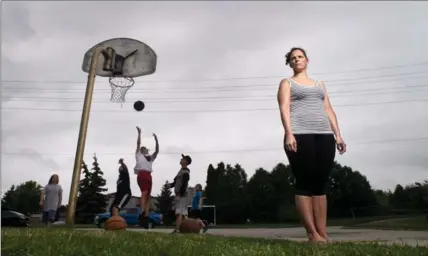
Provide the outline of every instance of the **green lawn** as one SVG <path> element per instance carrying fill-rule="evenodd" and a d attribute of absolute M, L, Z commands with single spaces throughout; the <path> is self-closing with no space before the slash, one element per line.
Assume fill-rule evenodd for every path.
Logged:
<path fill-rule="evenodd" d="M 95 228 L 98 227 L 94 224 L 74 224 L 74 228 Z M 46 227 L 45 224 L 39 223 L 35 224 L 30 224 L 29 227 L 32 228 L 44 228 Z M 52 227 L 57 228 L 63 228 L 67 226 L 64 224 L 60 224 L 58 225 L 52 225 Z"/>
<path fill-rule="evenodd" d="M 134 256 L 138 255 L 157 256 L 247 256 L 311 255 L 334 255 L 341 256 L 345 255 L 362 256 L 404 255 L 408 256 L 417 255 L 428 255 L 428 247 L 390 246 L 374 244 L 350 243 L 334 243 L 327 245 L 317 245 L 279 240 L 240 238 L 177 234 L 177 235 L 154 233 L 150 232 L 146 233 L 133 232 L 79 231 L 75 231 L 68 229 L 33 229 L 2 229 L 2 243 L 1 251 L 2 255 L 15 256 L 57 256 L 61 255 L 68 256 L 123 256 L 127 255 Z"/>
<path fill-rule="evenodd" d="M 395 230 L 428 230 L 428 220 L 426 214 L 421 216 L 408 217 L 398 218 L 393 218 L 375 221 L 352 225 L 347 226 L 346 228 L 365 228 L 372 229 Z"/>
<path fill-rule="evenodd" d="M 397 215 L 393 216 L 379 216 L 359 218 L 354 219 L 350 218 L 340 219 L 328 219 L 328 226 L 342 226 L 345 228 L 358 228 L 381 229 L 412 230 L 428 230 L 428 220 L 426 219 L 426 215 L 421 215 L 417 216 L 413 215 Z M 219 224 L 213 228 L 222 229 L 246 229 L 269 228 L 284 228 L 303 227 L 299 222 L 289 222 L 287 223 L 261 223 L 239 224 Z M 97 226 L 93 224 L 75 224 L 74 228 L 97 228 Z M 155 227 L 157 229 L 173 229 L 175 226 L 162 226 L 164 225 Z M 29 225 L 29 226 L 39 228 L 45 226 L 42 224 Z M 54 225 L 55 228 L 64 228 L 66 225 Z"/>

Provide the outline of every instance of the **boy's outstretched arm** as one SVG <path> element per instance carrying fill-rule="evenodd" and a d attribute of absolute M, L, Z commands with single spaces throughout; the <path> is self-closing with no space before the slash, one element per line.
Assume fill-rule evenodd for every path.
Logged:
<path fill-rule="evenodd" d="M 156 145 L 155 147 L 155 151 L 152 155 L 151 157 L 152 161 L 155 160 L 159 152 L 159 144 L 158 140 L 157 135 L 153 133 L 153 136 L 155 140 Z"/>
<path fill-rule="evenodd" d="M 141 130 L 137 125 L 136 129 L 137 128 L 138 135 L 137 140 L 137 145 L 136 152 L 137 154 L 140 150 L 141 142 Z"/>

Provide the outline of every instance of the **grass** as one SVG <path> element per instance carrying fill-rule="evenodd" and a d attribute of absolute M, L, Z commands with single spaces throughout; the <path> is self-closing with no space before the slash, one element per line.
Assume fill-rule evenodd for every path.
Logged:
<path fill-rule="evenodd" d="M 421 216 L 408 217 L 400 218 L 393 218 L 381 220 L 358 224 L 345 226 L 347 228 L 365 228 L 369 229 L 392 230 L 428 230 L 428 220 L 426 214 Z"/>
<path fill-rule="evenodd" d="M 345 228 L 359 228 L 393 230 L 428 230 L 428 222 L 426 215 L 395 215 L 393 216 L 379 216 L 365 217 L 353 219 L 352 218 L 332 219 L 328 219 L 328 226 L 342 226 Z M 269 228 L 286 228 L 303 227 L 297 220 L 292 222 L 282 223 L 261 223 L 239 224 L 217 224 L 216 229 L 246 229 Z M 93 224 L 75 224 L 74 228 L 97 228 L 97 226 Z M 166 226 L 162 225 L 160 226 L 156 226 L 155 229 L 173 229 L 175 225 Z M 32 224 L 29 226 L 39 228 L 45 226 L 42 224 Z M 54 225 L 55 228 L 65 228 L 65 225 Z"/>
<path fill-rule="evenodd" d="M 306 243 L 278 240 L 245 238 L 190 235 L 179 234 L 177 235 L 163 234 L 151 232 L 130 232 L 122 231 L 118 232 L 94 231 L 79 231 L 68 229 L 30 229 L 2 229 L 2 244 L 1 251 L 2 255 L 15 256 L 99 256 L 123 256 L 127 255 L 168 256 L 245 256 L 315 255 L 341 256 L 346 255 L 360 256 L 403 255 L 409 256 L 416 255 L 428 255 L 428 247 L 414 247 L 398 245 L 389 246 L 376 244 L 350 243 L 334 243 L 327 245 L 314 245 Z"/>
<path fill-rule="evenodd" d="M 94 224 L 74 224 L 74 228 L 95 228 L 98 227 Z M 30 223 L 29 227 L 32 228 L 45 228 L 45 224 L 41 223 Z M 53 228 L 63 228 L 67 227 L 66 224 L 60 224 L 56 225 L 52 225 Z"/>

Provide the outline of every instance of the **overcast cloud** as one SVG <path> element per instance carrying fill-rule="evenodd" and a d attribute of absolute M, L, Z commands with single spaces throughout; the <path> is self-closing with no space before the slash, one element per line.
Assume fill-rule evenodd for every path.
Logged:
<path fill-rule="evenodd" d="M 116 37 L 131 37 L 147 43 L 159 55 L 156 74 L 140 78 L 126 96 L 127 101 L 124 105 L 109 103 L 110 89 L 106 78 L 97 78 L 84 158 L 88 164 L 96 152 L 107 181 L 108 192 L 114 192 L 119 158 L 124 157 L 129 167 L 133 167 L 137 125 L 142 127 L 144 144 L 154 150 L 153 131 L 159 136 L 161 152 L 155 164 L 153 195 L 157 194 L 165 180 L 172 180 L 179 168 L 180 153 L 190 154 L 194 161 L 191 166 L 191 185 L 205 183 L 207 166 L 221 162 L 242 164 L 250 177 L 259 166 L 270 170 L 279 162 L 288 163 L 282 148 L 283 130 L 277 109 L 276 92 L 280 79 L 291 75 L 290 69 L 284 66 L 284 53 L 294 46 L 301 46 L 307 50 L 310 60 L 310 74 L 316 79 L 325 80 L 349 152 L 336 158 L 341 164 L 348 165 L 366 175 L 375 188 L 392 190 L 397 183 L 406 184 L 427 179 L 428 175 L 428 123 L 426 111 L 428 104 L 428 32 L 427 2 L 230 2 L 76 2 L 2 2 L 2 138 L 1 185 L 3 194 L 11 185 L 34 179 L 44 185 L 51 174 L 58 173 L 64 189 L 67 203 L 87 75 L 80 70 L 84 53 L 97 42 Z M 146 102 L 145 112 L 134 112 L 131 106 L 136 99 Z M 138 186 L 132 177 L 132 192 L 138 196 Z M 247 78 L 218 80 L 218 78 Z"/>

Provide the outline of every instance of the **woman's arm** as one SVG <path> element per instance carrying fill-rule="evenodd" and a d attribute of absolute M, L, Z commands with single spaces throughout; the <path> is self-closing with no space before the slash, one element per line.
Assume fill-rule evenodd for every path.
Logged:
<path fill-rule="evenodd" d="M 58 209 L 62 204 L 62 198 L 63 190 L 61 186 L 59 192 Z"/>
<path fill-rule="evenodd" d="M 325 109 L 328 115 L 329 121 L 334 134 L 336 138 L 341 138 L 341 134 L 338 123 L 336 114 L 335 113 L 331 104 L 324 82 L 320 82 L 321 86 L 325 93 L 325 97 L 324 102 Z"/>
<path fill-rule="evenodd" d="M 45 193 L 44 192 L 44 188 L 43 188 L 40 193 L 40 203 L 39 201 L 40 206 L 42 206 L 44 202 Z"/>
<path fill-rule="evenodd" d="M 283 79 L 280 83 L 278 91 L 277 98 L 279 106 L 281 118 L 282 123 L 286 134 L 292 134 L 291 124 L 290 111 L 291 89 L 289 81 L 287 79 Z"/>

